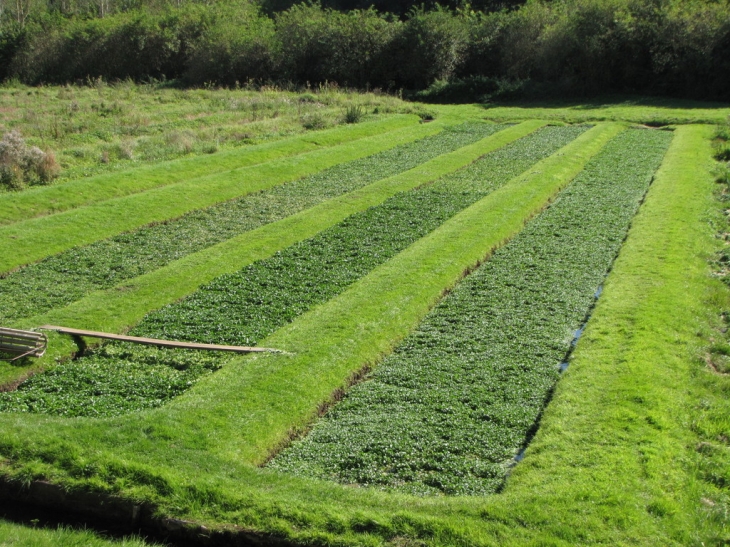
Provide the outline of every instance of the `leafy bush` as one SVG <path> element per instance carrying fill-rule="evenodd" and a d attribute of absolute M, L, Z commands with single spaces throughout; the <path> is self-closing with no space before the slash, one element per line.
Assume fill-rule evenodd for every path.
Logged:
<path fill-rule="evenodd" d="M 359 105 L 352 105 L 347 107 L 343 116 L 343 121 L 348 124 L 359 123 L 363 117 L 365 113 L 363 108 Z"/>

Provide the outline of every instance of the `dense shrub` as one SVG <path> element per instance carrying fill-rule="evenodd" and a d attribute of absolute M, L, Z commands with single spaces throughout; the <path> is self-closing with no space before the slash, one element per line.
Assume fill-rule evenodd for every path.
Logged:
<path fill-rule="evenodd" d="M 527 93 L 560 96 L 625 92 L 720 100 L 730 98 L 730 7 L 727 0 L 682 2 L 666 0 L 565 0 L 561 2 L 531 1 L 512 11 L 478 12 L 465 4 L 455 8 L 411 9 L 403 19 L 368 8 L 342 12 L 315 3 L 297 4 L 269 18 L 253 0 L 227 0 L 205 6 L 193 3 L 174 8 L 149 7 L 146 0 L 146 7 L 95 19 L 47 14 L 23 23 L 5 21 L 0 30 L 0 78 L 16 77 L 27 83 L 64 82 L 101 77 L 111 79 L 182 78 L 189 85 L 232 85 L 256 82 L 302 85 L 335 82 L 341 86 L 416 91 L 430 89 L 420 98 L 441 101 L 506 97 Z"/>
<path fill-rule="evenodd" d="M 384 19 L 373 10 L 353 11 L 347 14 L 331 10 L 323 9 L 316 5 L 298 5 L 278 15 L 276 19 L 278 37 L 281 43 L 279 62 L 282 78 L 296 82 L 336 82 L 341 85 L 364 87 L 371 83 L 378 85 L 378 66 L 399 24 Z"/>
<path fill-rule="evenodd" d="M 10 131 L 4 135 L 0 143 L 0 186 L 11 189 L 20 189 L 28 183 L 47 183 L 58 176 L 60 169 L 52 152 L 44 152 L 37 147 L 27 145 L 21 134 L 17 131 Z"/>

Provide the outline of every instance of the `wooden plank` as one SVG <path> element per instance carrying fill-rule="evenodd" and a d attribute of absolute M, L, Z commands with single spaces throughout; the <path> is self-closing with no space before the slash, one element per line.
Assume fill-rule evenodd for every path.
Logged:
<path fill-rule="evenodd" d="M 131 342 L 145 345 L 149 345 L 172 348 L 195 349 L 234 352 L 236 353 L 259 352 L 278 352 L 279 350 L 269 348 L 255 347 L 233 346 L 210 344 L 186 342 L 164 340 L 115 334 L 49 325 L 44 325 L 39 329 L 48 330 L 52 330 L 63 334 L 67 334 L 75 336 L 83 336 L 104 339 Z"/>
<path fill-rule="evenodd" d="M 45 340 L 45 334 L 29 331 L 23 331 L 19 330 L 0 327 L 0 339 L 10 338 L 14 338 L 30 340 Z"/>

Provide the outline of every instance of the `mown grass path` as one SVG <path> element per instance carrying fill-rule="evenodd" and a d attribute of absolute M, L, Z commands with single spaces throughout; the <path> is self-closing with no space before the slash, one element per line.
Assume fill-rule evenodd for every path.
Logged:
<path fill-rule="evenodd" d="M 32 188 L 22 192 L 0 194 L 0 225 L 10 224 L 83 206 L 144 191 L 185 180 L 207 176 L 219 172 L 228 171 L 338 145 L 354 140 L 405 127 L 413 126 L 419 121 L 416 115 L 397 115 L 383 120 L 339 127 L 245 148 L 221 152 L 213 155 L 185 158 L 127 170 L 119 173 L 110 173 L 50 186 Z"/>
<path fill-rule="evenodd" d="M 75 246 L 88 244 L 148 224 L 178 217 L 188 212 L 265 189 L 315 173 L 331 166 L 364 157 L 442 131 L 443 125 L 436 122 L 415 127 L 407 127 L 363 138 L 347 143 L 270 162 L 180 182 L 123 197 L 108 200 L 49 216 L 36 218 L 0 227 L 0 273 L 60 252 Z"/>
<path fill-rule="evenodd" d="M 85 246 L 73 248 L 17 270 L 0 279 L 0 325 L 38 314 L 74 302 L 94 290 L 106 289 L 164 266 L 175 260 L 264 225 L 281 219 L 381 179 L 406 171 L 440 155 L 473 143 L 507 127 L 503 125 L 474 122 L 447 127 L 439 133 L 356 160 L 340 164 L 303 178 L 201 210 L 196 210 L 173 220 L 145 227 Z"/>

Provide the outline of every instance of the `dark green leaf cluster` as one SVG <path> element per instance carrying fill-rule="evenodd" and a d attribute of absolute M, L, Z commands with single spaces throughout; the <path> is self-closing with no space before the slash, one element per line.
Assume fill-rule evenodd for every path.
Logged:
<path fill-rule="evenodd" d="M 204 342 L 252 345 L 307 310 L 334 297 L 355 281 L 440 225 L 444 221 L 577 137 L 587 127 L 546 127 L 482 158 L 468 166 L 429 185 L 396 195 L 382 204 L 352 216 L 312 238 L 290 247 L 272 257 L 253 264 L 234 274 L 222 276 L 180 301 L 150 314 L 133 330 L 133 334 Z M 108 349 L 56 368 L 52 382 L 43 379 L 47 374 L 38 375 L 11 393 L 0 394 L 0 410 L 59 413 L 70 407 L 84 416 L 85 402 L 94 397 L 94 405 L 88 407 L 91 415 L 115 415 L 126 411 L 156 406 L 180 393 L 182 383 L 192 384 L 198 376 L 219 366 L 225 357 L 217 353 L 197 356 L 205 364 L 194 367 L 175 365 L 175 355 L 184 355 L 181 350 L 152 350 L 138 347 L 130 364 L 132 372 L 127 372 L 128 360 Z M 167 396 L 161 396 L 158 388 L 150 388 L 154 396 L 141 402 L 143 394 L 130 395 L 128 404 L 122 407 L 113 394 L 108 407 L 104 406 L 102 384 L 121 385 L 117 378 L 128 376 L 132 385 L 142 385 L 145 372 L 142 361 L 183 369 L 184 373 L 175 373 L 178 383 L 171 382 Z M 154 375 L 164 378 L 156 366 L 150 366 L 150 385 L 165 388 Z M 56 399 L 60 385 L 64 385 L 62 403 Z M 93 367 L 95 374 L 86 374 L 84 366 Z M 148 351 L 152 357 L 141 357 Z"/>
<path fill-rule="evenodd" d="M 288 216 L 341 194 L 351 191 L 380 179 L 403 172 L 435 157 L 472 143 L 505 127 L 501 125 L 470 122 L 449 128 L 438 134 L 357 160 L 338 165 L 311 176 L 205 209 L 194 211 L 180 218 L 120 235 L 86 246 L 72 249 L 22 269 L 0 280 L 0 323 L 34 315 L 75 301 L 92 291 L 111 287 L 123 281 L 157 269 L 171 262 L 247 231 Z"/>
<path fill-rule="evenodd" d="M 117 415 L 132 411 L 156 407 L 191 387 L 201 376 L 219 368 L 219 362 L 203 352 L 193 351 L 183 352 L 118 343 L 105 345 L 82 358 L 65 363 L 28 379 L 17 392 L 5 394 L 0 402 L 0 410 L 41 413 L 71 417 L 81 416 L 96 417 Z"/>
<path fill-rule="evenodd" d="M 544 213 L 529 223 L 524 230 L 449 294 L 375 371 L 368 380 L 354 387 L 314 428 L 309 436 L 295 443 L 272 461 L 271 467 L 296 474 L 422 494 L 486 494 L 500 489 L 513 458 L 526 442 L 548 400 L 575 335 L 593 305 L 595 293 L 607 273 L 623 241 L 631 221 L 672 137 L 667 131 L 627 130 L 610 142 Z"/>

